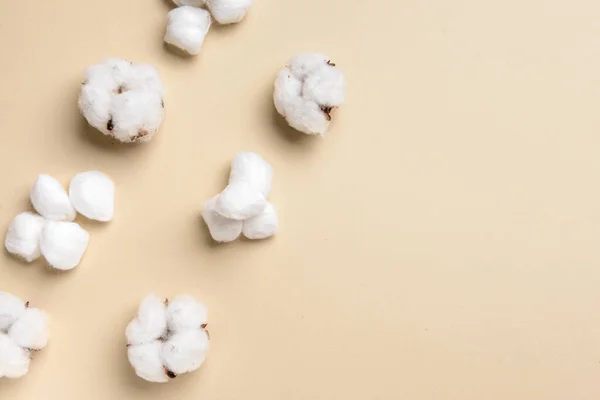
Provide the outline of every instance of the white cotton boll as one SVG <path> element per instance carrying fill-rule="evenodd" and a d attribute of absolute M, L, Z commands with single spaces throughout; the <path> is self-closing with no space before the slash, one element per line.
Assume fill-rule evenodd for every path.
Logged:
<path fill-rule="evenodd" d="M 36 308 L 27 308 L 14 324 L 10 328 L 8 332 L 9 337 L 18 345 L 24 348 L 34 350 L 41 350 L 46 346 L 49 338 L 48 319 L 48 315 L 43 311 Z"/>
<path fill-rule="evenodd" d="M 231 242 L 238 238 L 242 231 L 243 221 L 231 219 L 222 216 L 215 210 L 219 195 L 216 195 L 205 203 L 202 210 L 202 216 L 206 224 L 213 239 L 218 242 Z"/>
<path fill-rule="evenodd" d="M 205 330 L 199 329 L 194 329 L 192 330 L 186 330 L 173 334 L 163 345 L 161 353 L 161 357 L 167 369 L 177 375 L 194 371 L 198 369 L 204 362 L 209 345 L 208 337 Z"/>
<path fill-rule="evenodd" d="M 227 218 L 238 220 L 243 220 L 257 215 L 265 209 L 267 202 L 265 198 L 260 191 L 256 189 L 249 183 L 244 181 L 240 181 L 229 185 L 219 196 L 216 204 L 215 209 L 219 214 Z"/>
<path fill-rule="evenodd" d="M 28 371 L 30 360 L 29 352 L 16 344 L 5 334 L 0 332 L 0 378 L 4 377 L 13 379 L 15 378 L 19 378 L 25 375 Z"/>
<path fill-rule="evenodd" d="M 132 320 L 126 329 L 126 335 L 128 344 L 140 344 L 149 342 L 160 338 L 165 332 L 167 328 L 167 321 L 166 306 L 164 300 L 159 298 L 155 295 L 151 294 L 144 298 L 140 305 L 137 317 Z"/>
<path fill-rule="evenodd" d="M 38 213 L 47 219 L 59 221 L 71 221 L 75 219 L 76 213 L 65 190 L 58 180 L 48 175 L 39 175 L 30 191 L 30 200 L 33 206 Z"/>
<path fill-rule="evenodd" d="M 70 270 L 78 265 L 87 248 L 89 238 L 89 234 L 76 223 L 70 222 L 65 222 L 47 221 L 42 231 L 40 242 L 41 253 L 46 259 L 49 265 L 56 269 L 63 270 Z"/>
<path fill-rule="evenodd" d="M 89 171 L 78 174 L 71 180 L 69 190 L 69 195 L 71 202 L 76 210 L 87 218 L 104 222 L 110 221 L 113 217 L 114 213 L 114 206 L 115 188 L 114 184 L 110 178 L 104 174 L 98 171 Z"/>
<path fill-rule="evenodd" d="M 251 0 L 205 0 L 207 6 L 215 19 L 221 24 L 228 24 L 240 22 L 245 16 L 253 1 Z"/>
<path fill-rule="evenodd" d="M 80 110 L 90 125 L 107 135 L 127 143 L 149 141 L 160 127 L 164 114 L 163 105 L 164 88 L 157 69 L 149 64 L 133 64 L 127 61 L 119 59 L 110 59 L 100 64 L 94 65 L 88 68 L 85 73 L 85 81 L 82 86 L 78 104 Z"/>
<path fill-rule="evenodd" d="M 245 220 L 243 224 L 243 235 L 249 239 L 265 239 L 277 233 L 278 229 L 278 218 L 276 208 L 270 203 L 268 203 L 263 212 L 254 217 Z"/>
<path fill-rule="evenodd" d="M 130 346 L 127 351 L 129 360 L 137 375 L 146 381 L 160 383 L 168 382 L 169 378 L 161 359 L 161 351 L 163 343 L 160 341 L 156 340 L 146 344 Z"/>
<path fill-rule="evenodd" d="M 198 329 L 207 323 L 207 308 L 193 297 L 188 295 L 180 295 L 169 301 L 167 308 L 167 317 L 169 330 L 173 332 L 177 332 L 188 329 Z"/>
<path fill-rule="evenodd" d="M 246 182 L 256 189 L 261 192 L 265 199 L 269 196 L 271 189 L 273 174 L 273 170 L 270 164 L 265 160 L 259 154 L 251 152 L 239 152 L 234 158 L 232 162 L 230 175 L 229 184 L 240 182 Z"/>
<path fill-rule="evenodd" d="M 42 230 L 45 224 L 45 218 L 30 212 L 23 212 L 15 217 L 10 224 L 5 240 L 5 246 L 8 252 L 20 257 L 26 261 L 30 262 L 36 259 L 41 255 L 39 243 Z"/>
<path fill-rule="evenodd" d="M 184 6 L 171 10 L 168 15 L 168 22 L 164 39 L 165 42 L 173 45 L 192 55 L 196 55 L 200 53 L 205 37 L 211 25 L 211 17 L 209 12 L 203 9 L 189 6 Z"/>
<path fill-rule="evenodd" d="M 343 104 L 345 95 L 346 83 L 344 74 L 331 62 L 327 56 L 319 54 L 306 53 L 298 55 L 291 59 L 288 65 L 281 70 L 276 77 L 273 96 L 275 108 L 286 120 L 290 126 L 299 131 L 312 135 L 324 135 L 328 129 L 332 109 L 338 107 Z"/>
<path fill-rule="evenodd" d="M 0 331 L 7 331 L 24 312 L 26 308 L 25 302 L 19 298 L 9 293 L 4 292 L 0 292 Z"/>

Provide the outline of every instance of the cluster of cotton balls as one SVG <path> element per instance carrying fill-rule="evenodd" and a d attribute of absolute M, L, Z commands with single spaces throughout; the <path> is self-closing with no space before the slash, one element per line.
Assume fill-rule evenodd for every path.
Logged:
<path fill-rule="evenodd" d="M 11 294 L 4 292 L 0 292 L 0 378 L 19 378 L 25 375 L 28 371 L 32 352 L 40 350 L 46 346 L 49 339 L 48 316 L 44 311 L 29 306 L 30 304 Z"/>
<path fill-rule="evenodd" d="M 143 63 L 134 63 L 121 59 L 113 58 L 87 68 L 78 101 L 78 107 L 89 124 L 104 134 L 125 143 L 148 142 L 158 130 L 163 120 L 164 114 L 164 88 L 158 71 L 154 66 Z"/>
<path fill-rule="evenodd" d="M 252 3 L 252 0 L 173 0 L 178 7 L 169 12 L 167 26 L 164 41 L 178 48 L 191 55 L 196 55 L 200 53 L 204 41 L 212 22 L 211 14 L 218 23 L 223 24 L 239 23 L 245 16 Z M 210 12 L 205 9 L 200 7 L 206 7 Z"/>
<path fill-rule="evenodd" d="M 207 323 L 207 310 L 204 305 L 188 295 L 180 295 L 171 300 L 164 300 L 152 294 L 144 299 L 139 308 L 137 316 L 130 322 L 126 329 L 127 347 L 128 358 L 137 375 L 147 381 L 161 383 L 167 382 L 179 375 L 197 370 L 203 363 L 206 357 L 209 346 L 209 336 L 206 329 Z"/>
<path fill-rule="evenodd" d="M 212 237 L 216 242 L 229 242 L 237 239 L 242 232 L 248 239 L 263 239 L 274 235 L 278 229 L 278 219 L 276 209 L 267 199 L 271 189 L 273 173 L 272 167 L 260 155 L 250 152 L 241 152 L 236 155 L 232 162 L 229 183 L 225 190 L 207 201 L 203 206 L 202 215 Z"/>
<path fill-rule="evenodd" d="M 303 53 L 294 57 L 289 61 L 287 66 L 280 70 L 274 83 L 274 102 L 276 109 L 286 120 L 291 127 L 301 132 L 311 135 L 324 135 L 328 129 L 331 118 L 331 111 L 343 104 L 345 95 L 346 85 L 345 77 L 341 70 L 325 55 L 312 53 Z"/>
<path fill-rule="evenodd" d="M 109 177 L 98 171 L 89 171 L 78 174 L 71 180 L 68 194 L 58 180 L 48 175 L 39 175 L 30 191 L 30 200 L 33 207 L 39 214 L 24 212 L 17 215 L 10 224 L 5 241 L 5 246 L 8 252 L 30 262 L 43 255 L 52 268 L 60 270 L 70 270 L 78 265 L 88 246 L 89 235 L 79 224 L 72 222 L 76 217 L 77 212 L 90 219 L 106 222 L 113 218 L 114 210 L 114 184 Z"/>

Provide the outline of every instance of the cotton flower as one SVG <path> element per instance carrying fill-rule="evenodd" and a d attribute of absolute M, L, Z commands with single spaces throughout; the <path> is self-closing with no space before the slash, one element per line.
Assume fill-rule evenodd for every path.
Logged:
<path fill-rule="evenodd" d="M 251 0 L 204 0 L 207 6 L 215 19 L 221 24 L 231 24 L 240 22 L 245 16 L 253 1 Z"/>
<path fill-rule="evenodd" d="M 197 370 L 204 362 L 209 347 L 208 342 L 209 338 L 206 330 L 207 322 L 207 312 L 205 306 L 197 301 L 193 297 L 186 295 L 179 296 L 170 301 L 161 299 L 152 294 L 143 300 L 138 311 L 138 315 L 128 325 L 126 331 L 128 358 L 137 375 L 146 381 L 161 383 L 167 382 L 179 375 Z"/>
<path fill-rule="evenodd" d="M 202 211 L 202 215 L 214 240 L 218 242 L 229 242 L 235 240 L 244 229 L 245 236 L 251 239 L 261 239 L 271 236 L 277 232 L 278 225 L 276 209 L 266 200 L 271 190 L 273 172 L 272 167 L 259 154 L 248 152 L 239 152 L 232 162 L 229 183 L 225 190 L 205 203 Z"/>
<path fill-rule="evenodd" d="M 58 180 L 48 175 L 39 175 L 30 191 L 30 200 L 33 206 L 38 213 L 47 219 L 59 221 L 71 221 L 75 219 L 76 213 L 70 201 L 67 193 Z"/>
<path fill-rule="evenodd" d="M 299 131 L 312 135 L 324 135 L 328 128 L 331 117 L 331 111 L 344 103 L 346 82 L 344 75 L 330 60 L 326 55 L 308 53 L 298 55 L 291 59 L 288 65 L 279 72 L 275 81 L 274 92 L 274 102 L 277 110 L 286 120 L 290 126 Z"/>
<path fill-rule="evenodd" d="M 32 352 L 40 350 L 46 346 L 49 339 L 48 316 L 45 312 L 39 309 L 30 307 L 29 302 L 24 302 L 17 297 L 5 292 L 0 292 L 0 378 L 18 378 L 24 376 L 28 371 Z"/>
<path fill-rule="evenodd" d="M 47 221 L 42 231 L 40 239 L 40 247 L 41 253 L 45 258 L 50 266 L 59 270 L 69 270 L 75 268 L 79 263 L 88 246 L 89 238 L 89 234 L 82 228 L 77 223 L 71 222 Z"/>
<path fill-rule="evenodd" d="M 40 247 L 39 243 L 42 230 L 45 224 L 45 218 L 30 212 L 24 212 L 17 215 L 12 221 L 8 229 L 5 241 L 5 246 L 8 252 L 21 258 L 27 262 L 31 262 L 36 259 L 41 255 Z"/>
<path fill-rule="evenodd" d="M 109 59 L 103 63 L 94 65 L 88 68 L 85 74 L 85 81 L 82 86 L 78 104 L 81 111 L 88 123 L 106 135 L 113 137 L 122 142 L 128 143 L 149 141 L 159 128 L 163 120 L 164 108 L 163 98 L 164 90 L 159 74 L 156 68 L 148 64 L 139 63 L 135 64 L 119 59 Z"/>
<path fill-rule="evenodd" d="M 115 185 L 109 177 L 98 171 L 89 171 L 77 174 L 70 182 L 69 193 L 69 198 L 76 211 L 90 219 L 106 222 L 112 220 L 114 212 Z"/>
<path fill-rule="evenodd" d="M 205 37 L 211 25 L 211 17 L 209 12 L 203 9 L 189 6 L 184 6 L 171 10 L 168 14 L 168 22 L 164 39 L 165 42 L 171 44 L 192 55 L 196 55 L 200 53 Z"/>

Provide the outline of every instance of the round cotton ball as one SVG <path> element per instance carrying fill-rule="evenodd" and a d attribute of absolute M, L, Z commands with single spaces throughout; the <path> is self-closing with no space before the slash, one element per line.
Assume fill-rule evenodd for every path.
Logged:
<path fill-rule="evenodd" d="M 78 104 L 79 108 L 89 124 L 105 134 L 126 143 L 141 142 L 148 142 L 158 130 L 162 122 L 164 113 L 164 88 L 157 69 L 148 64 L 133 64 L 127 61 L 119 59 L 109 59 L 103 63 L 94 65 L 88 68 L 85 74 L 85 81 L 82 86 Z"/>
<path fill-rule="evenodd" d="M 29 351 L 20 347 L 16 344 L 4 333 L 0 333 L 0 378 L 4 377 L 13 379 L 22 377 L 28 372 L 30 360 Z"/>
<path fill-rule="evenodd" d="M 168 22 L 164 39 L 165 42 L 175 46 L 192 55 L 196 55 L 200 53 L 205 37 L 211 25 L 211 17 L 209 12 L 203 9 L 189 6 L 183 6 L 170 11 L 168 15 Z"/>
<path fill-rule="evenodd" d="M 243 224 L 243 235 L 249 239 L 265 239 L 277 233 L 278 229 L 278 216 L 275 207 L 270 203 L 268 203 L 263 212 L 254 217 L 245 220 Z"/>
<path fill-rule="evenodd" d="M 257 215 L 263 211 L 266 206 L 267 202 L 261 192 L 257 190 L 250 184 L 244 181 L 240 181 L 229 185 L 219 196 L 216 204 L 215 209 L 219 214 L 227 218 L 239 220 L 243 220 Z"/>
<path fill-rule="evenodd" d="M 38 213 L 47 219 L 59 221 L 70 221 L 74 220 L 76 216 L 76 212 L 71 204 L 67 193 L 58 180 L 48 175 L 39 175 L 30 191 L 30 200 L 33 206 Z"/>
<path fill-rule="evenodd" d="M 126 329 L 126 335 L 128 344 L 139 344 L 148 343 L 160 338 L 165 334 L 167 327 L 167 318 L 165 301 L 152 294 L 146 297 L 140 305 L 137 317 L 132 320 Z"/>
<path fill-rule="evenodd" d="M 87 247 L 89 239 L 89 234 L 77 224 L 72 222 L 64 222 L 48 221 L 43 228 L 40 241 L 41 254 L 45 257 L 49 265 L 56 269 L 63 270 L 68 270 L 72 269 L 78 265 Z"/>
<path fill-rule="evenodd" d="M 175 333 L 164 343 L 161 353 L 161 357 L 167 369 L 177 375 L 192 372 L 198 369 L 204 363 L 208 349 L 208 337 L 205 331 L 201 329 L 191 329 Z"/>
<path fill-rule="evenodd" d="M 253 1 L 251 0 L 205 0 L 207 6 L 215 19 L 221 24 L 228 24 L 240 22 L 245 16 Z"/>
<path fill-rule="evenodd" d="M 167 309 L 167 317 L 169 330 L 173 332 L 179 332 L 188 329 L 196 329 L 204 326 L 207 322 L 207 310 L 204 305 L 191 296 L 187 295 L 181 295 L 169 301 Z"/>
<path fill-rule="evenodd" d="M 219 194 L 210 199 L 203 205 L 202 216 L 209 230 L 211 237 L 218 242 L 231 242 L 238 238 L 242 231 L 243 222 L 240 220 L 235 220 L 224 217 L 215 210 Z"/>
<path fill-rule="evenodd" d="M 4 292 L 0 292 L 0 331 L 6 332 L 17 320 L 26 310 L 26 305 L 24 301 L 17 297 L 9 293 Z"/>
<path fill-rule="evenodd" d="M 290 126 L 299 131 L 313 135 L 324 135 L 328 129 L 332 110 L 342 105 L 344 101 L 346 86 L 345 76 L 325 55 L 310 53 L 298 55 L 291 59 L 288 65 L 279 72 L 275 81 L 274 94 L 274 101 L 276 109 L 286 120 Z"/>
<path fill-rule="evenodd" d="M 98 171 L 91 171 L 78 174 L 71 181 L 69 189 L 69 197 L 76 211 L 90 219 L 105 222 L 109 221 L 113 218 L 114 212 L 114 206 L 115 188 L 114 184 L 110 178 L 104 174 Z"/>
<path fill-rule="evenodd" d="M 238 182 L 246 182 L 260 192 L 266 199 L 270 194 L 273 176 L 273 170 L 270 164 L 266 161 L 259 154 L 251 152 L 239 152 L 234 158 L 232 162 L 229 183 L 230 184 Z"/>
<path fill-rule="evenodd" d="M 8 334 L 12 341 L 21 347 L 33 350 L 41 350 L 46 346 L 49 338 L 48 319 L 48 315 L 43 311 L 36 308 L 27 308 L 23 313 L 11 327 L 8 331 Z"/>
<path fill-rule="evenodd" d="M 17 256 L 28 262 L 35 260 L 41 255 L 39 243 L 42 230 L 45 224 L 45 218 L 30 212 L 25 212 L 16 216 L 12 221 L 9 227 L 5 240 L 5 246 L 8 252 Z"/>

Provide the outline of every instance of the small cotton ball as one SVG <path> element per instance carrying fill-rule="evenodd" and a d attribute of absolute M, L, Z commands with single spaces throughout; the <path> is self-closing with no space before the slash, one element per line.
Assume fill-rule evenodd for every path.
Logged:
<path fill-rule="evenodd" d="M 167 374 L 161 358 L 161 351 L 163 343 L 160 341 L 156 340 L 146 344 L 130 346 L 127 351 L 129 361 L 138 376 L 146 381 L 158 383 L 164 383 L 169 381 L 169 378 Z"/>
<path fill-rule="evenodd" d="M 178 6 L 187 6 L 202 7 L 204 4 L 204 0 L 173 0 L 174 3 Z"/>
<path fill-rule="evenodd" d="M 167 309 L 167 317 L 169 330 L 173 332 L 179 332 L 188 329 L 196 329 L 207 323 L 207 308 L 193 297 L 188 295 L 180 295 L 169 301 Z"/>
<path fill-rule="evenodd" d="M 266 206 L 267 202 L 265 198 L 260 191 L 256 190 L 252 185 L 244 181 L 240 181 L 229 185 L 219 196 L 216 204 L 215 209 L 219 214 L 227 218 L 239 220 L 243 220 L 257 215 L 263 211 Z"/>
<path fill-rule="evenodd" d="M 22 377 L 28 372 L 30 360 L 29 352 L 15 344 L 7 334 L 0 332 L 0 378 L 4 377 L 13 379 Z"/>
<path fill-rule="evenodd" d="M 177 375 L 194 371 L 198 369 L 204 362 L 209 345 L 208 342 L 208 337 L 205 330 L 200 329 L 192 329 L 175 333 L 164 343 L 161 353 L 161 357 L 167 369 Z"/>
<path fill-rule="evenodd" d="M 275 207 L 270 203 L 268 203 L 263 212 L 254 217 L 248 219 L 243 222 L 243 235 L 249 239 L 265 239 L 277 233 L 278 229 L 278 216 Z"/>
<path fill-rule="evenodd" d="M 221 24 L 239 23 L 245 16 L 253 1 L 251 0 L 205 0 L 206 4 L 216 21 L 217 21 Z"/>
<path fill-rule="evenodd" d="M 196 55 L 200 53 L 205 37 L 211 25 L 211 17 L 209 12 L 203 9 L 189 6 L 183 6 L 170 11 L 168 15 L 168 22 L 164 39 L 165 42 L 175 46 L 192 55 Z"/>
<path fill-rule="evenodd" d="M 36 308 L 27 308 L 17 320 L 10 328 L 8 332 L 9 337 L 13 340 L 13 342 L 22 347 L 33 350 L 41 350 L 46 346 L 49 338 L 48 319 L 48 315 L 43 311 Z"/>
<path fill-rule="evenodd" d="M 205 203 L 202 210 L 202 216 L 206 224 L 213 239 L 218 242 L 231 242 L 238 238 L 242 231 L 243 222 L 240 220 L 235 220 L 224 217 L 218 213 L 217 213 L 215 209 L 219 195 L 216 195 Z"/>
<path fill-rule="evenodd" d="M 19 298 L 9 293 L 4 292 L 0 292 L 0 331 L 7 331 L 17 320 L 24 312 L 26 308 L 25 302 Z"/>
<path fill-rule="evenodd" d="M 40 241 L 40 246 L 41 252 L 51 267 L 61 270 L 69 270 L 77 266 L 87 248 L 89 238 L 89 234 L 76 223 L 70 222 L 64 222 L 48 221 L 43 228 Z"/>
<path fill-rule="evenodd" d="M 33 206 L 38 213 L 47 219 L 58 221 L 72 221 L 76 218 L 76 213 L 65 190 L 58 180 L 48 175 L 39 175 L 30 191 L 30 200 Z"/>
<path fill-rule="evenodd" d="M 306 134 L 317 135 L 324 135 L 328 129 L 332 110 L 342 105 L 344 101 L 346 86 L 345 75 L 324 55 L 307 53 L 295 56 L 278 74 L 275 81 L 273 98 L 276 110 L 283 116 L 291 127 Z"/>
<path fill-rule="evenodd" d="M 150 342 L 160 338 L 166 330 L 167 326 L 167 321 L 166 306 L 163 300 L 152 294 L 144 298 L 139 308 L 137 317 L 132 320 L 126 329 L 126 336 L 128 344 L 141 344 Z"/>
<path fill-rule="evenodd" d="M 71 180 L 69 190 L 69 197 L 75 209 L 81 214 L 90 219 L 105 222 L 109 221 L 113 218 L 114 212 L 115 185 L 109 177 L 98 171 L 91 171 L 78 174 Z"/>
<path fill-rule="evenodd" d="M 24 259 L 25 261 L 30 262 L 36 259 L 41 255 L 39 243 L 42 230 L 45 224 L 45 218 L 30 212 L 25 212 L 16 216 L 12 221 L 9 227 L 5 240 L 5 246 L 8 252 Z"/>
<path fill-rule="evenodd" d="M 271 189 L 273 174 L 273 169 L 269 163 L 257 153 L 249 152 L 239 152 L 234 158 L 232 162 L 229 183 L 230 184 L 238 182 L 246 182 L 262 193 L 265 199 L 269 196 Z"/>
<path fill-rule="evenodd" d="M 78 103 L 79 108 L 89 124 L 105 134 L 125 143 L 142 142 L 148 142 L 158 130 L 162 122 L 164 113 L 164 88 L 157 69 L 151 65 L 141 63 L 135 64 L 119 59 L 109 59 L 102 63 L 90 66 L 86 71 Z"/>

